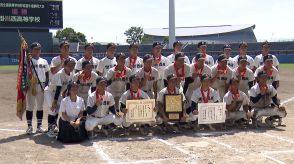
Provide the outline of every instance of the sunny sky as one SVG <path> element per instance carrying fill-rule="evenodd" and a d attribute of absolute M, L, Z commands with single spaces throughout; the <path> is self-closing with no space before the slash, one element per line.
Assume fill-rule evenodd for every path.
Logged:
<path fill-rule="evenodd" d="M 294 39 L 294 0 L 202 0 L 175 0 L 175 7 L 176 17 L 175 19 L 176 27 L 191 26 L 222 25 L 256 24 L 255 33 L 258 41 L 267 40 L 271 41 L 276 40 L 290 40 Z M 168 4 L 169 0 L 63 0 L 64 10 L 64 27 L 71 27 L 80 32 L 86 35 L 89 42 L 110 42 L 125 43 L 125 38 L 124 31 L 131 26 L 140 26 L 144 28 L 157 28 L 168 27 Z"/>

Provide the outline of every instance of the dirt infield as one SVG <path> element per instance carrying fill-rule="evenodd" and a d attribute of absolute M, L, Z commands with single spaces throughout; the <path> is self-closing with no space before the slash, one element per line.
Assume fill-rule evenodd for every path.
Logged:
<path fill-rule="evenodd" d="M 263 128 L 242 130 L 236 129 L 232 129 L 224 131 L 218 131 L 210 132 L 206 131 L 196 132 L 188 131 L 180 135 L 160 135 L 143 137 L 138 135 L 133 135 L 126 138 L 105 138 L 88 141 L 78 144 L 63 144 L 53 139 L 48 139 L 46 135 L 36 134 L 29 136 L 25 135 L 26 121 L 19 121 L 15 114 L 16 90 L 15 92 L 16 75 L 16 71 L 0 71 L 2 77 L 0 82 L 1 90 L 0 95 L 1 99 L 0 106 L 0 163 L 66 163 L 180 163 L 265 163 L 294 163 L 294 113 L 294 100 L 290 98 L 294 97 L 294 90 L 293 86 L 294 76 L 293 70 L 282 69 L 279 92 L 279 96 L 282 101 L 290 100 L 285 105 L 289 115 L 283 120 L 288 127 L 280 127 L 273 129 Z M 47 116 L 45 111 L 44 127 L 46 127 Z M 34 114 L 33 126 L 36 128 L 35 112 Z"/>

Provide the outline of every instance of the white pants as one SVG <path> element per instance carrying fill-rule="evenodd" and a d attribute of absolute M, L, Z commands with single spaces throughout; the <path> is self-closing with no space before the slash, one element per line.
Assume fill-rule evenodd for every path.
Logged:
<path fill-rule="evenodd" d="M 55 92 L 51 92 L 50 89 L 49 91 L 47 86 L 44 91 L 44 98 L 46 103 L 48 107 L 48 115 L 56 116 L 58 114 L 60 103 L 62 98 L 60 95 L 58 100 L 57 103 L 57 109 L 53 112 L 51 109 L 52 104 L 54 99 Z"/>
<path fill-rule="evenodd" d="M 198 119 L 198 115 L 195 115 L 191 112 L 189 115 L 188 120 L 187 118 L 187 122 L 197 121 Z"/>
<path fill-rule="evenodd" d="M 158 94 L 164 87 L 165 89 L 164 83 L 164 79 L 158 79 L 157 84 L 157 90 Z"/>
<path fill-rule="evenodd" d="M 282 117 L 280 118 L 286 117 L 286 111 L 282 111 L 278 109 L 280 108 L 274 107 L 267 107 L 265 108 L 253 108 L 251 112 L 252 116 L 256 118 L 264 116 L 277 116 Z"/>
<path fill-rule="evenodd" d="M 242 118 L 248 120 L 247 113 L 244 111 L 237 111 L 233 112 L 226 112 L 226 120 L 232 120 L 234 121 L 242 119 Z"/>
<path fill-rule="evenodd" d="M 114 115 L 113 114 L 109 114 L 104 117 L 102 118 L 97 118 L 92 116 L 88 116 L 85 123 L 85 128 L 87 131 L 91 131 L 96 127 L 99 125 L 108 125 L 112 123 L 113 123 L 118 126 L 120 126 L 122 123 L 122 118 L 118 118 Z"/>
<path fill-rule="evenodd" d="M 36 94 L 34 97 L 32 94 L 32 88 L 30 87 L 27 93 L 26 100 L 26 109 L 27 111 L 31 111 L 35 110 L 36 107 L 37 109 L 37 111 L 43 111 L 44 95 L 44 93 L 41 88 L 39 84 L 36 84 Z"/>

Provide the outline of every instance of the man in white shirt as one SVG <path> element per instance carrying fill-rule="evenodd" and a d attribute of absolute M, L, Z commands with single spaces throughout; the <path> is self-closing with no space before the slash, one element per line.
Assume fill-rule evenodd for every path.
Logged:
<path fill-rule="evenodd" d="M 203 41 L 199 42 L 198 45 L 199 53 L 202 53 L 204 55 L 205 59 L 205 64 L 206 64 L 210 67 L 212 67 L 214 65 L 214 61 L 213 57 L 207 54 L 207 43 Z M 192 63 L 195 63 L 196 62 L 195 57 L 192 59 Z"/>
<path fill-rule="evenodd" d="M 108 45 L 107 43 L 106 50 L 107 48 L 106 52 L 106 56 L 102 59 L 100 60 L 99 64 L 98 69 L 97 71 L 99 76 L 103 76 L 105 77 L 107 72 L 113 67 L 115 67 L 117 65 L 115 57 L 116 47 L 117 46 L 113 43 L 109 43 Z"/>
<path fill-rule="evenodd" d="M 227 57 L 228 61 L 227 65 L 228 63 L 228 65 L 231 69 L 235 69 L 237 67 L 237 63 L 236 62 L 231 56 L 231 52 L 232 50 L 230 45 L 229 44 L 225 44 L 223 47 L 223 54 Z"/>
<path fill-rule="evenodd" d="M 247 67 L 252 70 L 254 69 L 254 60 L 251 56 L 247 55 L 248 45 L 246 42 L 241 42 L 239 45 L 239 54 L 233 58 L 235 61 L 237 63 L 239 56 L 246 56 L 247 58 L 247 63 L 248 61 L 247 66 Z"/>
<path fill-rule="evenodd" d="M 182 52 L 182 49 L 183 43 L 179 41 L 175 41 L 173 44 L 174 52 L 168 56 L 166 57 L 169 59 L 170 63 L 174 63 L 175 59 L 175 54 L 180 53 L 178 52 Z M 186 55 L 184 61 L 186 62 L 184 63 L 190 64 L 190 61 L 188 57 Z"/>
<path fill-rule="evenodd" d="M 126 58 L 125 65 L 132 70 L 132 74 L 135 74 L 139 69 L 143 67 L 143 59 L 139 57 L 138 56 L 138 51 L 139 45 L 137 44 L 130 44 L 129 49 L 129 56 L 130 57 Z"/>
<path fill-rule="evenodd" d="M 81 71 L 82 69 L 82 64 L 84 61 L 88 61 L 92 63 L 93 67 L 93 70 L 96 74 L 99 64 L 100 60 L 95 57 L 93 57 L 94 45 L 91 43 L 87 43 L 84 47 L 85 52 L 83 57 L 77 61 L 77 63 L 75 67 L 76 72 Z"/>

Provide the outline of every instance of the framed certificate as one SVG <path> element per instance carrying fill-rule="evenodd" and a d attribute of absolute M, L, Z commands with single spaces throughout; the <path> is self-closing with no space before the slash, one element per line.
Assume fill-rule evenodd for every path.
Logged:
<path fill-rule="evenodd" d="M 226 104 L 224 103 L 199 103 L 198 106 L 198 124 L 207 124 L 220 123 L 224 123 L 226 118 L 225 109 L 226 111 Z"/>
<path fill-rule="evenodd" d="M 126 115 L 126 122 L 131 123 L 150 122 L 155 122 L 155 115 L 156 113 L 154 111 L 155 103 L 155 99 L 146 99 L 142 100 L 127 100 L 126 103 L 126 107 L 128 110 L 127 114 Z"/>
<path fill-rule="evenodd" d="M 164 97 L 164 110 L 166 114 L 170 121 L 179 121 L 183 115 L 183 99 L 182 94 L 176 94 L 170 95 L 172 94 L 166 94 Z"/>

